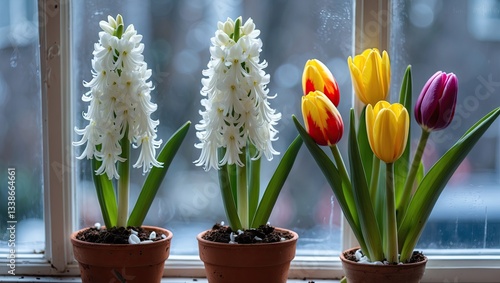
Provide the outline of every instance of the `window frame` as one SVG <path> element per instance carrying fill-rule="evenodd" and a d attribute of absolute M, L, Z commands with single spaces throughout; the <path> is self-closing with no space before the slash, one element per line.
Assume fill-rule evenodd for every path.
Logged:
<path fill-rule="evenodd" d="M 75 228 L 76 217 L 73 213 L 75 183 L 73 172 L 75 165 L 74 152 L 71 147 L 73 127 L 71 100 L 71 79 L 70 28 L 71 24 L 70 11 L 71 0 L 38 0 L 40 39 L 41 74 L 44 151 L 44 211 L 46 235 L 46 249 L 44 255 L 19 255 L 16 267 L 16 275 L 79 276 L 78 266 L 74 260 L 69 236 Z M 500 255 L 430 255 L 423 282 L 454 281 L 494 282 L 500 271 Z M 353 0 L 355 14 L 353 24 L 353 55 L 369 47 L 377 47 L 382 50 L 390 50 L 390 38 L 391 0 Z M 306 278 L 325 279 L 340 278 L 343 272 L 340 261 L 337 256 L 326 257 L 298 256 L 292 261 L 289 278 Z M 197 256 L 189 256 L 171 255 L 166 264 L 164 276 L 179 277 L 204 277 L 203 264 Z M 356 246 L 356 241 L 352 232 L 343 220 L 341 248 Z M 353 105 L 359 110 L 360 103 L 353 97 Z M 6 264 L 2 264 L 1 273 L 7 274 Z"/>

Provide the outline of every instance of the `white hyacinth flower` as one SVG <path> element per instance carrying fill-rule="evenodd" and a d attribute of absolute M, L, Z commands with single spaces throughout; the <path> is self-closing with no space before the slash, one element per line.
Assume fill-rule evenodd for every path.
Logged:
<path fill-rule="evenodd" d="M 269 160 L 279 153 L 272 147 L 272 142 L 276 140 L 277 131 L 274 127 L 281 118 L 281 114 L 270 107 L 269 100 L 275 96 L 269 96 L 267 86 L 269 82 L 269 75 L 265 73 L 264 68 L 268 66 L 266 61 L 260 61 L 260 54 L 262 47 L 262 41 L 258 38 L 260 31 L 256 29 L 253 21 L 250 17 L 243 25 L 238 27 L 232 19 L 228 18 L 225 23 L 219 22 L 217 30 L 211 40 L 212 45 L 210 49 L 211 58 L 207 69 L 203 70 L 202 88 L 200 92 L 203 97 L 200 104 L 205 108 L 200 112 L 202 119 L 196 126 L 197 136 L 201 142 L 194 145 L 201 150 L 200 158 L 194 162 L 198 166 L 203 166 L 207 171 L 211 168 L 217 169 L 224 164 L 244 166 L 240 156 L 242 149 L 252 143 L 258 152 L 251 158 L 258 159 L 263 154 Z M 218 156 L 218 148 L 226 148 L 225 156 Z M 236 20 L 241 21 L 241 17 Z"/>
<path fill-rule="evenodd" d="M 142 54 L 145 45 L 141 43 L 142 35 L 138 34 L 133 25 L 124 28 L 122 16 L 118 15 L 116 19 L 108 15 L 108 21 L 100 21 L 100 27 L 104 30 L 99 33 L 99 41 L 95 43 L 92 62 L 92 81 L 82 83 L 89 91 L 82 96 L 82 100 L 89 103 L 87 112 L 83 114 L 83 118 L 89 122 L 83 129 L 75 128 L 75 132 L 82 137 L 79 141 L 72 143 L 76 146 L 86 145 L 84 151 L 78 158 L 96 159 L 102 162 L 101 166 L 96 170 L 96 174 L 106 174 L 109 179 L 120 177 L 116 167 L 118 161 L 123 162 L 121 142 L 127 132 L 128 147 L 131 143 L 134 148 L 140 148 L 139 158 L 134 165 L 135 169 L 142 166 L 144 174 L 153 167 L 162 167 L 161 163 L 156 160 L 156 151 L 163 141 L 157 139 L 156 133 L 159 122 L 151 119 L 151 114 L 158 108 L 151 100 L 152 83 L 148 81 L 151 76 L 151 70 L 147 69 L 147 65 Z"/>

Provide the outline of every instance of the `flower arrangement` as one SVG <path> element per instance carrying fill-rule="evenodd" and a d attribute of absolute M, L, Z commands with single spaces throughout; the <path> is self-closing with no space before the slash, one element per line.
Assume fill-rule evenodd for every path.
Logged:
<path fill-rule="evenodd" d="M 83 117 L 88 123 L 83 129 L 75 128 L 75 132 L 82 137 L 73 146 L 85 146 L 84 152 L 77 159 L 92 159 L 91 163 L 96 191 L 104 222 L 107 228 L 116 227 L 141 226 L 172 160 L 181 144 L 190 126 L 190 122 L 185 123 L 167 142 L 156 157 L 156 152 L 162 144 L 156 134 L 159 121 L 151 119 L 151 114 L 157 109 L 157 105 L 151 102 L 152 83 L 149 79 L 152 73 L 144 60 L 143 51 L 142 35 L 138 34 L 133 25 L 129 25 L 126 29 L 121 15 L 117 15 L 116 19 L 108 15 L 108 22 L 102 20 L 99 24 L 102 30 L 99 34 L 99 40 L 94 46 L 92 65 L 92 81 L 82 83 L 89 91 L 82 95 L 82 100 L 89 103 L 87 112 L 83 113 Z M 144 174 L 149 172 L 133 209 L 129 216 L 130 151 L 131 147 L 141 149 L 133 168 L 141 168 Z M 117 197 L 115 193 L 115 184 L 117 188 Z"/>
<path fill-rule="evenodd" d="M 473 125 L 426 173 L 422 163 L 422 155 L 431 132 L 446 128 L 452 122 L 458 91 L 458 78 L 452 73 L 436 72 L 424 86 L 413 108 L 412 93 L 411 66 L 407 68 L 403 80 L 398 104 L 387 102 L 390 80 L 390 60 L 385 50 L 382 54 L 376 49 L 367 49 L 362 54 L 347 58 L 355 94 L 364 105 L 358 120 L 355 110 L 351 108 L 348 141 L 349 165 L 350 176 L 336 145 L 343 135 L 344 126 L 342 118 L 337 108 L 340 96 L 336 81 L 326 66 L 317 60 L 310 60 L 304 65 L 303 82 L 302 111 L 305 129 L 294 116 L 294 122 L 307 147 L 324 174 L 331 187 L 367 261 L 371 262 L 404 263 L 409 261 L 428 218 L 439 196 L 456 169 L 483 134 L 500 114 L 500 107 L 496 108 Z M 410 161 L 410 118 L 412 108 L 417 123 L 421 128 L 421 138 Z M 327 146 L 332 150 L 333 162 L 329 157 L 319 146 Z M 381 170 L 381 163 L 385 164 L 385 170 Z"/>
<path fill-rule="evenodd" d="M 287 150 L 261 197 L 260 182 L 260 163 L 263 155 L 269 160 L 279 154 L 273 147 L 272 142 L 276 140 L 277 131 L 274 127 L 281 118 L 281 114 L 272 109 L 268 101 L 276 96 L 269 96 L 267 86 L 271 77 L 263 71 L 267 65 L 267 61 L 260 61 L 262 42 L 258 37 L 260 33 L 250 17 L 244 24 L 239 16 L 235 21 L 229 18 L 223 23 L 219 21 L 217 30 L 211 40 L 210 52 L 211 56 L 207 69 L 203 71 L 202 88 L 200 93 L 204 98 L 200 101 L 205 110 L 199 111 L 203 119 L 196 125 L 197 135 L 200 141 L 195 147 L 201 149 L 201 155 L 194 163 L 207 171 L 212 168 L 218 171 L 221 193 L 229 225 L 233 231 L 258 227 L 267 223 L 280 191 L 290 171 L 298 151 L 302 144 L 300 137 L 296 138 Z"/>

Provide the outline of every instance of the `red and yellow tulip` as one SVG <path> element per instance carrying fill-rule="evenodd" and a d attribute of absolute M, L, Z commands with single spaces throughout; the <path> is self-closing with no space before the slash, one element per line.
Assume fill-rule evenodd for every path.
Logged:
<path fill-rule="evenodd" d="M 337 144 L 340 139 L 342 138 L 344 127 L 341 115 L 333 103 L 325 94 L 320 91 L 313 91 L 302 97 L 302 112 L 307 132 L 317 144 L 331 146 Z"/>
<path fill-rule="evenodd" d="M 335 106 L 338 106 L 340 99 L 340 93 L 338 85 L 332 74 L 328 68 L 320 61 L 316 59 L 311 59 L 306 62 L 302 78 L 302 82 L 304 94 L 305 95 L 313 91 L 319 90 L 325 94 Z"/>

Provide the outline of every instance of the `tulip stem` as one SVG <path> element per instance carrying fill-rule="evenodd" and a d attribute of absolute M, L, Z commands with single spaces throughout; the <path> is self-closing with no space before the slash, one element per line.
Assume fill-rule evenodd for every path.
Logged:
<path fill-rule="evenodd" d="M 336 144 L 331 146 L 330 147 L 336 164 L 340 174 L 341 174 L 342 179 L 348 181 L 350 180 L 349 176 L 345 167 L 345 163 L 344 163 L 340 152 Z"/>
<path fill-rule="evenodd" d="M 401 201 L 399 202 L 398 213 L 398 223 L 401 223 L 404 218 L 406 211 L 406 209 L 413 193 L 413 188 L 415 180 L 422 158 L 430 132 L 422 128 L 422 131 L 418 146 L 417 147 L 408 176 L 406 180 L 402 196 L 401 197 Z"/>
<path fill-rule="evenodd" d="M 397 227 L 396 216 L 395 203 L 394 180 L 394 163 L 386 163 L 386 192 L 387 204 L 386 223 L 387 227 L 385 240 L 386 242 L 385 246 L 387 250 L 386 251 L 386 260 L 390 263 L 398 263 L 398 246 Z"/>
<path fill-rule="evenodd" d="M 380 163 L 380 159 L 375 156 L 373 156 L 372 171 L 371 175 L 370 188 L 370 197 L 375 208 L 375 198 L 376 196 L 379 179 Z"/>

